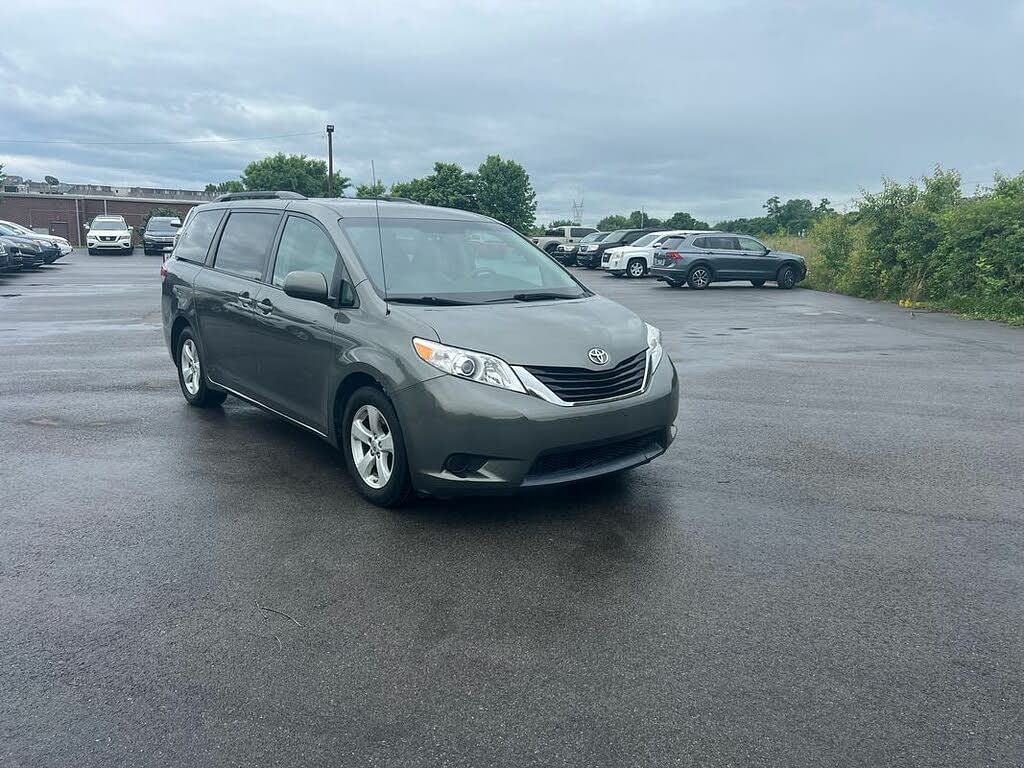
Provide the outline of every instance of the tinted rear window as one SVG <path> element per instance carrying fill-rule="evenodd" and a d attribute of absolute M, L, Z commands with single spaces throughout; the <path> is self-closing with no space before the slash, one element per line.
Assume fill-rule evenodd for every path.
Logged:
<path fill-rule="evenodd" d="M 195 213 L 191 218 L 186 229 L 182 232 L 172 254 L 175 258 L 196 263 L 205 263 L 212 240 L 223 215 L 223 210 L 209 210 Z"/>
<path fill-rule="evenodd" d="M 275 213 L 239 212 L 230 214 L 219 243 L 214 265 L 216 269 L 250 279 L 260 279 L 265 271 L 271 244 L 279 221 L 279 214 Z"/>
<path fill-rule="evenodd" d="M 660 247 L 664 249 L 670 250 L 679 248 L 686 238 L 682 236 L 670 236 L 663 241 Z"/>

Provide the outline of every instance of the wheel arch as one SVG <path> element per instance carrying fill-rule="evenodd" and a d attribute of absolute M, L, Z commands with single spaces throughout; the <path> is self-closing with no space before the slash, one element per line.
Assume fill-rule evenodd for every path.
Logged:
<path fill-rule="evenodd" d="M 376 371 L 368 367 L 360 367 L 347 373 L 339 382 L 335 390 L 332 406 L 332 431 L 331 436 L 335 443 L 340 445 L 340 438 L 342 427 L 342 421 L 349 398 L 359 389 L 365 386 L 374 387 L 386 395 L 389 389 L 384 384 L 385 379 Z"/>
<path fill-rule="evenodd" d="M 171 350 L 173 359 L 176 364 L 178 363 L 178 341 L 183 331 L 187 328 L 193 328 L 190 322 L 186 317 L 179 315 L 173 322 L 171 330 Z"/>

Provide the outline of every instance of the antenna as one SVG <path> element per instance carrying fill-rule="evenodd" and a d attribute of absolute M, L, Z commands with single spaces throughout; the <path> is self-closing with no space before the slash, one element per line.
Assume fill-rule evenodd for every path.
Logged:
<path fill-rule="evenodd" d="M 379 247 L 382 269 L 382 278 L 384 294 L 385 308 L 385 316 L 390 315 L 390 306 L 388 302 L 388 292 L 386 280 L 386 265 L 383 250 L 383 240 L 379 212 L 379 199 L 375 197 L 374 201 L 378 234 Z"/>

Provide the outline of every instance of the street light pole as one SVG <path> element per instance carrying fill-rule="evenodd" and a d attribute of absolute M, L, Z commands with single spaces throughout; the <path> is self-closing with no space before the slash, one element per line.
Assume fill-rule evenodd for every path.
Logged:
<path fill-rule="evenodd" d="M 334 124 L 327 124 L 326 129 L 328 141 L 328 151 L 329 157 L 328 168 L 327 191 L 327 196 L 332 198 L 333 170 L 333 140 Z"/>

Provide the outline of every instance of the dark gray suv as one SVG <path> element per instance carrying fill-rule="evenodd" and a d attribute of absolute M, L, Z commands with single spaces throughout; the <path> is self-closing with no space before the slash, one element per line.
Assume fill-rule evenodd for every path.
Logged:
<path fill-rule="evenodd" d="M 758 240 L 749 236 L 724 233 L 709 234 L 694 234 L 669 238 L 655 252 L 650 273 L 657 279 L 677 287 L 685 283 L 695 289 L 704 289 L 713 282 L 741 280 L 750 282 L 757 288 L 769 281 L 775 281 L 780 288 L 790 289 L 806 277 L 806 261 L 799 255 L 770 249 Z"/>
<path fill-rule="evenodd" d="M 638 466 L 665 452 L 672 440 L 678 404 L 677 375 L 661 344 L 660 332 L 620 305 L 592 293 L 552 259 L 510 228 L 478 214 L 387 200 L 308 199 L 289 193 L 230 195 L 192 210 L 163 269 L 162 316 L 165 335 L 185 399 L 194 406 L 217 406 L 230 393 L 308 429 L 340 448 L 360 493 L 381 505 L 399 504 L 411 490 L 440 496 L 496 491 L 574 481 Z"/>

